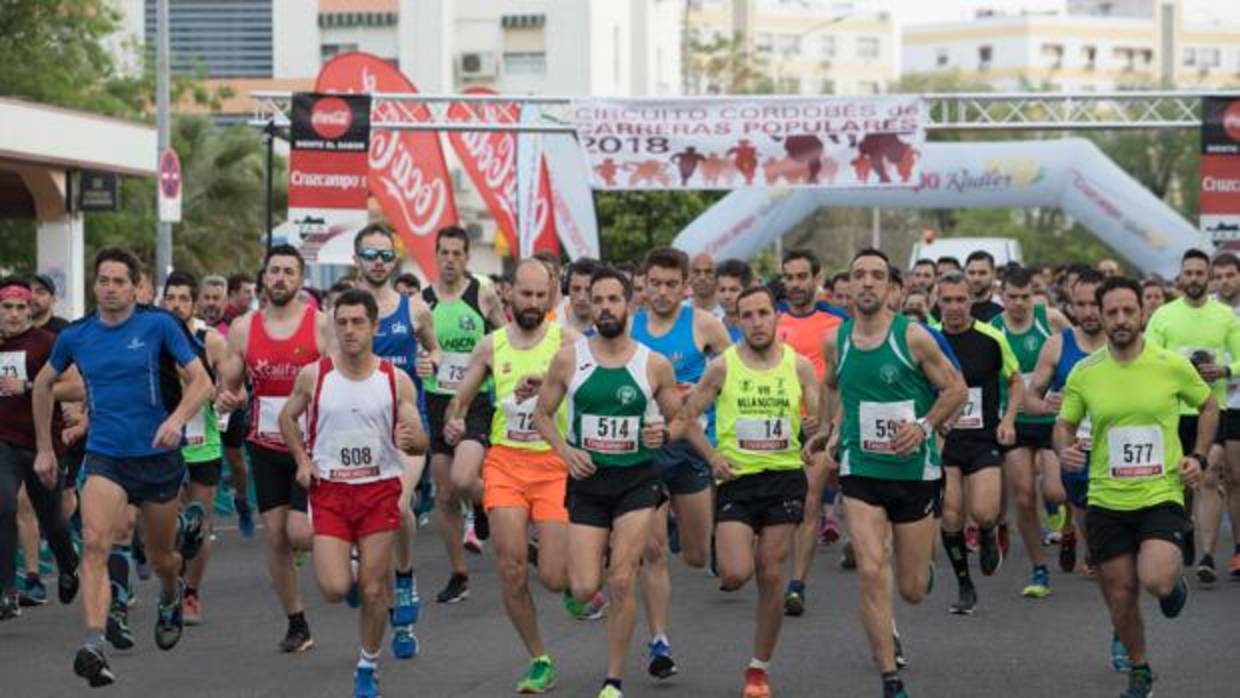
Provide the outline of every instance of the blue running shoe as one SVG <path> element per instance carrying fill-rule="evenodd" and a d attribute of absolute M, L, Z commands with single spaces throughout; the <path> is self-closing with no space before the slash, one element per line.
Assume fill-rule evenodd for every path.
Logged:
<path fill-rule="evenodd" d="M 185 592 L 185 583 L 183 579 L 178 578 L 176 582 L 176 590 L 174 598 L 166 604 L 161 600 L 158 605 L 157 620 L 155 628 L 155 641 L 158 648 L 165 651 L 171 650 L 178 643 L 181 638 L 184 626 L 182 606 Z"/>
<path fill-rule="evenodd" d="M 39 576 L 27 575 L 24 581 L 24 588 L 20 590 L 18 596 L 20 605 L 24 607 L 32 607 L 45 605 L 47 602 L 47 589 Z"/>
<path fill-rule="evenodd" d="M 392 648 L 393 655 L 398 659 L 411 659 L 417 656 L 419 649 L 419 643 L 411 625 L 401 625 L 393 627 Z"/>
<path fill-rule="evenodd" d="M 1030 598 L 1041 599 L 1050 596 L 1052 592 L 1050 587 L 1049 572 L 1045 566 L 1039 566 L 1034 568 L 1031 578 L 1030 584 L 1023 589 L 1021 593 L 1023 597 Z"/>
<path fill-rule="evenodd" d="M 355 687 L 354 698 L 379 698 L 379 689 L 376 669 L 372 668 L 368 668 L 358 667 L 355 672 Z"/>
<path fill-rule="evenodd" d="M 177 548 L 185 562 L 195 559 L 199 552 L 205 539 L 205 510 L 199 502 L 192 502 L 178 515 Z"/>
<path fill-rule="evenodd" d="M 1153 685 L 1155 678 L 1148 665 L 1146 666 L 1134 667 L 1129 673 L 1129 685 L 1127 689 L 1121 696 L 1121 698 L 1148 698 L 1153 695 Z"/>
<path fill-rule="evenodd" d="M 238 519 L 238 527 L 241 534 L 244 538 L 251 538 L 255 534 L 256 526 L 252 511 L 247 500 L 241 497 L 234 497 L 234 506 Z"/>
<path fill-rule="evenodd" d="M 1113 635 L 1110 648 L 1111 666 L 1114 672 L 1119 673 L 1128 673 L 1132 667 L 1126 647 L 1118 637 Z"/>
<path fill-rule="evenodd" d="M 397 575 L 395 587 L 395 607 L 393 611 L 391 621 L 393 626 L 406 626 L 416 624 L 419 614 L 420 602 L 414 578 L 410 576 Z"/>
<path fill-rule="evenodd" d="M 648 670 L 649 674 L 657 679 L 664 680 L 669 678 L 677 673 L 677 668 L 671 654 L 670 645 L 662 639 L 650 641 L 648 648 L 650 659 Z"/>

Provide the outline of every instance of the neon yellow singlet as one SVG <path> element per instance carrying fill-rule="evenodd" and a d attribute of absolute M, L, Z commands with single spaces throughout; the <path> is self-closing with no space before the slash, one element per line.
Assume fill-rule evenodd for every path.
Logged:
<path fill-rule="evenodd" d="M 551 449 L 534 428 L 533 419 L 536 396 L 517 404 L 514 394 L 517 385 L 525 375 L 545 375 L 561 343 L 561 327 L 556 323 L 549 323 L 541 341 L 530 349 L 518 350 L 509 342 L 507 326 L 493 333 L 493 368 L 496 402 L 490 439 L 491 443 L 528 451 L 547 452 Z M 568 427 L 566 413 L 562 408 L 557 414 L 557 424 L 560 432 L 564 433 Z"/>
<path fill-rule="evenodd" d="M 723 353 L 726 369 L 726 377 L 716 403 L 717 417 L 718 452 L 732 465 L 737 475 L 741 477 L 771 471 L 797 470 L 802 467 L 800 452 L 801 399 L 802 391 L 796 369 L 796 353 L 785 344 L 778 367 L 762 370 L 750 368 L 741 360 L 737 346 L 731 346 Z"/>

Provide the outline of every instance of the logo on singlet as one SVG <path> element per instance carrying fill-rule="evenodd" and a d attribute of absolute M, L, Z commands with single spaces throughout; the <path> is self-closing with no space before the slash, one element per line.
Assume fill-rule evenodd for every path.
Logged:
<path fill-rule="evenodd" d="M 631 386 L 626 385 L 621 387 L 617 390 L 616 397 L 622 405 L 629 405 L 637 399 L 637 391 Z"/>
<path fill-rule="evenodd" d="M 1038 341 L 1036 337 L 1032 336 L 1029 336 L 1024 339 L 1025 350 L 1032 352 L 1038 348 Z"/>
<path fill-rule="evenodd" d="M 468 332 L 472 332 L 476 330 L 476 327 L 473 318 L 467 316 L 461 316 L 458 324 L 461 331 Z"/>
<path fill-rule="evenodd" d="M 511 372 L 512 368 L 510 362 L 505 362 L 501 365 L 500 372 L 505 375 Z"/>
<path fill-rule="evenodd" d="M 897 381 L 899 377 L 899 372 L 896 366 L 889 364 L 885 364 L 880 368 L 879 375 L 881 380 L 888 385 L 894 385 Z"/>
<path fill-rule="evenodd" d="M 409 329 L 407 325 L 399 321 L 396 321 L 390 325 L 392 335 L 401 335 L 406 333 Z"/>

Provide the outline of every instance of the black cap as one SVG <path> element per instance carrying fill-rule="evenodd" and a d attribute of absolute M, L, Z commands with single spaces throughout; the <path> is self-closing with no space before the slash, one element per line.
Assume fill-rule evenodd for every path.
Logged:
<path fill-rule="evenodd" d="M 56 295 L 57 289 L 55 282 L 48 274 L 36 274 L 31 279 L 32 283 L 37 283 L 44 287 L 49 294 Z"/>

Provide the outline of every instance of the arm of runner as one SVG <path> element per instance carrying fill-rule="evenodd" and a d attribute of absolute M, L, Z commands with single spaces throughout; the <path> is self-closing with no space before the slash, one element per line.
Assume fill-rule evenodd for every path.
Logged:
<path fill-rule="evenodd" d="M 575 347 L 569 344 L 561 347 L 552 361 L 539 392 L 533 418 L 535 428 L 543 439 L 567 464 L 570 474 L 575 480 L 587 477 L 595 472 L 595 468 L 588 454 L 582 450 L 571 447 L 557 428 L 555 414 L 565 398 L 575 359 Z"/>
<path fill-rule="evenodd" d="M 703 352 L 709 356 L 720 355 L 732 342 L 726 328 L 722 321 L 707 312 L 694 312 L 694 326 L 695 339 Z"/>
<path fill-rule="evenodd" d="M 1081 378 L 1078 370 L 1074 370 L 1070 375 L 1064 389 L 1062 402 L 1052 435 L 1052 447 L 1066 468 L 1073 471 L 1078 471 L 1087 466 L 1085 453 L 1079 448 L 1077 434 L 1079 424 L 1087 415 L 1087 406 L 1080 386 Z"/>
<path fill-rule="evenodd" d="M 643 444 L 649 449 L 660 449 L 668 440 L 667 426 L 681 409 L 683 398 L 677 383 L 672 363 L 659 354 L 651 352 L 647 368 L 652 392 L 662 418 L 660 422 L 647 421 L 642 434 Z"/>
<path fill-rule="evenodd" d="M 1163 348 L 1167 348 L 1167 340 L 1165 334 L 1165 324 L 1164 320 L 1166 313 L 1160 312 L 1161 308 L 1159 310 L 1155 310 L 1148 321 L 1144 334 L 1145 339 L 1155 345 Z"/>
<path fill-rule="evenodd" d="M 1225 345 L 1228 353 L 1232 359 L 1232 363 L 1228 364 L 1223 368 L 1225 372 L 1224 377 L 1228 379 L 1235 377 L 1240 376 L 1240 317 L 1233 315 L 1227 331 L 1225 341 Z"/>
<path fill-rule="evenodd" d="M 672 439 L 685 439 L 710 464 L 716 478 L 722 480 L 731 479 L 734 475 L 731 465 L 719 455 L 708 439 L 700 424 L 699 419 L 717 398 L 726 379 L 726 363 L 721 356 L 710 361 L 702 376 L 686 396 L 682 405 L 670 423 L 668 436 Z"/>
<path fill-rule="evenodd" d="M 1071 322 L 1064 313 L 1057 309 L 1052 307 L 1047 307 L 1047 316 L 1053 334 L 1057 336 L 1061 331 L 1072 326 Z"/>
<path fill-rule="evenodd" d="M 1028 386 L 1024 393 L 1024 411 L 1031 415 L 1052 415 L 1057 413 L 1062 402 L 1062 395 L 1048 393 L 1049 387 L 1053 381 L 1062 346 L 1062 334 L 1056 334 L 1044 343 Z"/>
<path fill-rule="evenodd" d="M 1018 361 L 1005 335 L 1000 332 L 994 334 L 1000 348 L 1002 360 L 1000 376 L 1008 381 L 1008 399 L 1005 412 L 1002 416 L 996 430 L 996 439 L 1000 445 L 1009 446 L 1015 443 L 1016 436 L 1015 425 L 1018 412 L 1025 403 L 1026 388 Z M 1055 334 L 1056 339 L 1061 335 Z"/>
<path fill-rule="evenodd" d="M 284 442 L 297 466 L 296 479 L 301 486 L 308 489 L 312 483 L 314 470 L 312 461 L 306 449 L 299 421 L 309 406 L 318 374 L 318 362 L 305 365 L 297 375 L 292 392 L 283 407 L 278 417 L 279 428 Z"/>
<path fill-rule="evenodd" d="M 398 370 L 395 373 L 397 388 L 397 420 L 395 440 L 397 447 L 408 455 L 420 455 L 426 452 L 429 444 L 417 406 L 416 390 L 412 381 L 404 371 Z"/>
<path fill-rule="evenodd" d="M 223 360 L 216 368 L 220 381 L 217 400 L 217 407 L 221 414 L 231 412 L 243 406 L 246 398 L 244 385 L 245 363 L 245 353 L 252 314 L 248 313 L 232 321 L 226 339 L 227 351 Z"/>
<path fill-rule="evenodd" d="M 79 403 L 85 401 L 85 387 L 77 368 L 71 365 L 66 371 L 59 376 L 53 386 L 53 395 L 56 402 L 65 403 Z"/>
<path fill-rule="evenodd" d="M 315 311 L 315 318 L 316 342 L 320 356 L 328 356 L 335 352 L 337 347 L 336 340 L 336 334 L 334 330 L 331 317 L 321 311 Z"/>
<path fill-rule="evenodd" d="M 476 344 L 470 358 L 463 378 L 445 411 L 444 439 L 448 445 L 455 446 L 465 434 L 466 427 L 464 418 L 468 411 L 472 402 L 486 379 L 490 369 L 494 333 L 488 335 Z"/>
<path fill-rule="evenodd" d="M 489 285 L 482 285 L 479 292 L 479 302 L 487 320 L 494 328 L 503 327 L 507 322 L 503 309 L 503 305 L 494 287 Z"/>
<path fill-rule="evenodd" d="M 813 382 L 818 388 L 819 398 L 819 407 L 818 411 L 819 429 L 803 444 L 803 459 L 810 463 L 825 450 L 829 465 L 834 444 L 838 441 L 838 431 L 840 419 L 838 385 L 836 379 L 836 360 L 837 354 L 836 345 L 839 327 L 828 330 L 824 340 L 823 350 L 824 378 L 820 383 L 815 375 Z"/>
<path fill-rule="evenodd" d="M 908 324 L 906 337 L 910 352 L 926 377 L 938 392 L 937 398 L 924 418 L 934 431 L 939 431 L 950 418 L 957 413 L 967 398 L 968 390 L 961 374 L 951 363 L 927 330 L 916 324 Z M 917 450 L 927 435 L 918 424 L 906 422 L 899 427 L 892 445 L 898 454 L 907 455 Z"/>
<path fill-rule="evenodd" d="M 34 466 L 35 471 L 41 482 L 49 488 L 54 487 L 57 468 L 57 461 L 54 451 L 51 427 L 54 405 L 53 394 L 53 386 L 61 372 L 56 368 L 53 360 L 48 360 L 35 377 L 32 395 L 32 415 L 34 420 L 37 451 Z M 67 357 L 58 363 L 63 369 L 66 365 Z M 58 355 L 54 348 L 53 359 Z M 61 346 L 58 339 L 56 347 Z"/>
<path fill-rule="evenodd" d="M 442 352 L 435 334 L 433 317 L 429 308 L 423 299 L 419 295 L 410 296 L 409 306 L 412 326 L 416 328 L 415 332 L 420 348 L 420 354 L 416 359 L 415 370 L 419 378 L 425 379 L 430 377 L 442 359 Z"/>
<path fill-rule="evenodd" d="M 802 387 L 801 408 L 803 413 L 802 422 L 802 431 L 808 436 L 812 436 L 818 432 L 818 425 L 823 423 L 821 416 L 822 412 L 821 387 L 817 380 L 812 363 L 805 356 L 797 355 L 796 360 L 797 377 Z"/>

